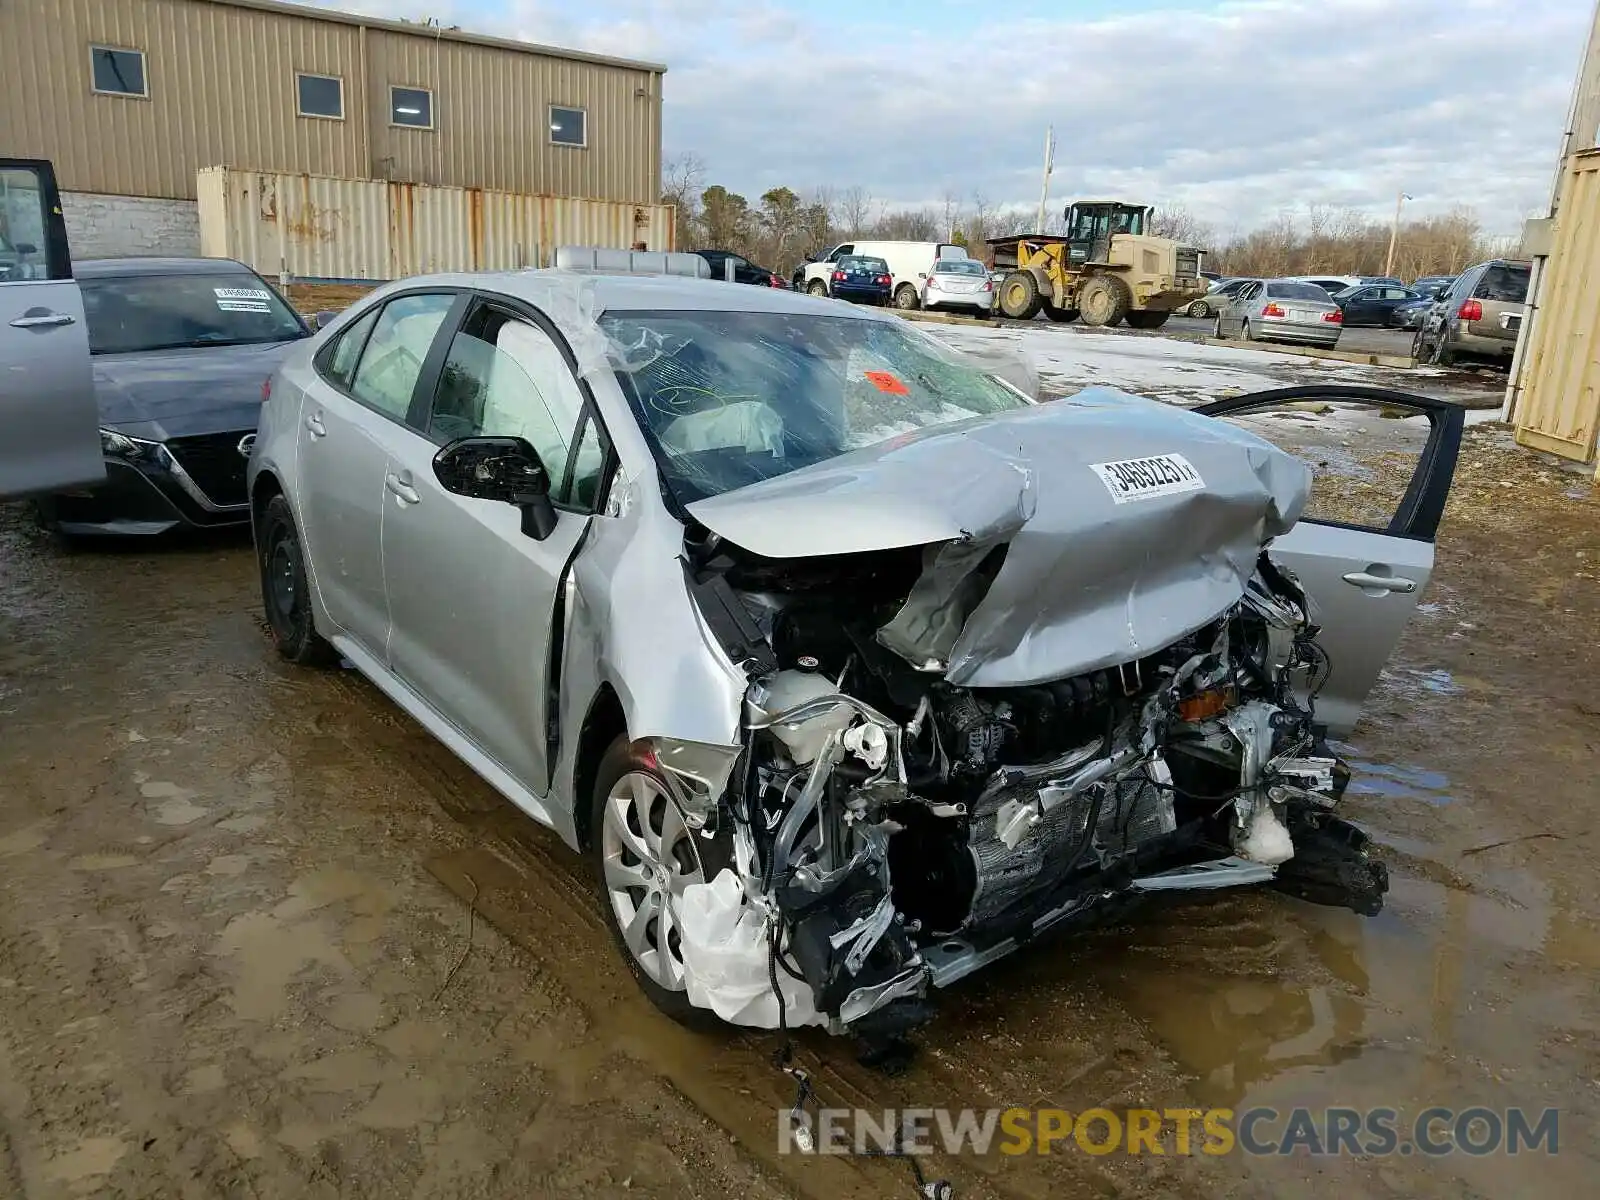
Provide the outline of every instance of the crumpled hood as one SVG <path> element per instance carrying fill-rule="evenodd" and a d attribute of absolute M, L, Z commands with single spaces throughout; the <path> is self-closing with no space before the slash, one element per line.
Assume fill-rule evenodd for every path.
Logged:
<path fill-rule="evenodd" d="M 1102 387 L 992 418 L 923 430 L 688 506 L 692 517 L 735 544 L 768 558 L 795 558 L 929 544 L 924 572 L 902 611 L 880 633 L 880 640 L 916 665 L 943 669 L 949 682 L 969 686 L 1018 686 L 1067 677 L 1140 658 L 1213 621 L 1242 597 L 1262 545 L 1297 522 L 1309 492 L 1310 472 L 1299 460 L 1231 424 Z M 985 593 L 972 575 L 981 561 L 1003 544 L 1005 559 Z"/>
<path fill-rule="evenodd" d="M 93 358 L 95 392 L 102 425 L 136 437 L 158 441 L 173 437 L 256 429 L 262 400 L 262 385 L 299 341 L 286 342 L 99 355 Z"/>

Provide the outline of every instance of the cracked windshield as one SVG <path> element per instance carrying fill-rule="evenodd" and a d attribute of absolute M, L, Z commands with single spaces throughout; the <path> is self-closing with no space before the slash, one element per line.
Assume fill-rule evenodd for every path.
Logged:
<path fill-rule="evenodd" d="M 612 361 L 680 503 L 688 503 L 786 473 L 914 431 L 1024 407 L 1030 402 L 1012 387 L 951 355 L 918 333 L 885 322 L 844 317 L 738 312 L 638 312 L 603 316 L 601 324 L 610 341 Z"/>

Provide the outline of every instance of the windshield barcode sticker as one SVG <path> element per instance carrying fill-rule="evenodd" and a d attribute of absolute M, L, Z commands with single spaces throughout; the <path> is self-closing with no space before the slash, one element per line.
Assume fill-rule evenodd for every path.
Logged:
<path fill-rule="evenodd" d="M 224 311 L 270 313 L 270 293 L 263 289 L 218 287 L 213 289 L 218 309 Z"/>
<path fill-rule="evenodd" d="M 1206 485 L 1198 472 L 1181 454 L 1171 453 L 1135 459 L 1091 464 L 1091 468 L 1101 479 L 1116 504 L 1140 500 L 1203 490 Z"/>

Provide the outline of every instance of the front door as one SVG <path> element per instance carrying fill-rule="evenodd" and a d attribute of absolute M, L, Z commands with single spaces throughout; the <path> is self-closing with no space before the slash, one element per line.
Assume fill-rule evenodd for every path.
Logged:
<path fill-rule="evenodd" d="M 1414 470 L 1391 512 L 1387 503 L 1346 520 L 1317 516 L 1305 518 L 1269 546 L 1269 555 L 1295 573 L 1319 610 L 1320 644 L 1330 657 L 1324 679 L 1310 679 L 1317 720 L 1335 734 L 1349 732 L 1415 609 L 1433 571 L 1435 538 L 1455 469 L 1465 415 L 1459 405 L 1382 389 L 1335 385 L 1308 385 L 1242 395 L 1202 406 L 1194 410 L 1210 416 L 1249 419 L 1279 410 L 1287 419 L 1255 423 L 1252 427 L 1278 441 L 1304 417 L 1304 433 L 1289 432 L 1287 440 L 1303 439 L 1308 450 L 1323 436 L 1303 407 L 1306 401 L 1365 410 L 1403 410 L 1428 422 Z M 1349 491 L 1351 480 L 1343 476 L 1322 476 L 1333 491 Z M 1378 419 L 1373 424 L 1391 430 L 1409 422 Z M 1348 444 L 1348 430 L 1330 435 Z M 1329 507 L 1338 509 L 1341 496 L 1333 496 Z"/>
<path fill-rule="evenodd" d="M 82 297 L 73 278 L 67 237 L 53 171 L 49 162 L 0 158 L 0 499 L 93 485 L 105 478 Z"/>
<path fill-rule="evenodd" d="M 528 791 L 541 796 L 549 791 L 548 720 L 557 679 L 552 666 L 558 598 L 592 515 L 605 444 L 558 334 L 540 315 L 501 300 L 476 299 L 451 341 L 429 401 L 424 435 L 406 432 L 392 441 L 382 539 L 390 619 L 389 658 L 396 674 Z M 437 450 L 458 438 L 478 435 L 521 436 L 537 451 L 549 474 L 559 516 L 552 534 L 540 541 L 522 532 L 520 510 L 507 503 L 461 497 L 442 488 L 431 466 Z"/>
<path fill-rule="evenodd" d="M 397 296 L 356 321 L 319 354 L 302 404 L 298 451 L 302 532 L 314 567 L 313 582 L 329 620 L 382 662 L 388 623 L 381 536 L 389 445 L 397 430 L 403 430 L 428 351 L 457 298 L 448 292 Z"/>

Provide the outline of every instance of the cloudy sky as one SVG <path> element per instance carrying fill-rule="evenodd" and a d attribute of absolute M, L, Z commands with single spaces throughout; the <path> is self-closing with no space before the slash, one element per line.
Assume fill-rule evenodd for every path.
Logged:
<path fill-rule="evenodd" d="M 707 179 L 754 197 L 773 185 L 861 187 L 890 204 L 937 204 L 947 193 L 997 204 L 1037 204 L 1045 128 L 1053 123 L 1058 140 L 1051 203 L 1090 193 L 1185 206 L 1225 234 L 1315 202 L 1388 214 L 1402 189 L 1416 215 L 1470 204 L 1491 232 L 1512 234 L 1546 194 L 1593 0 L 318 0 L 335 7 L 443 20 L 473 30 L 665 63 L 665 153 L 696 153 L 707 166 Z"/>

